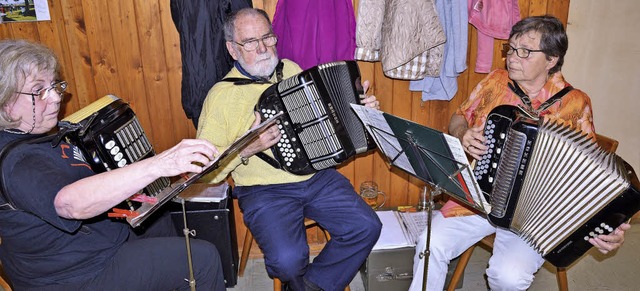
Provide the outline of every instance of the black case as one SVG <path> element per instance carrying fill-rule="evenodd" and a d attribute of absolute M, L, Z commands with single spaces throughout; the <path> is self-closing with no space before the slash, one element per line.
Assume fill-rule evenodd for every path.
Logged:
<path fill-rule="evenodd" d="M 186 201 L 185 206 L 187 218 L 187 225 L 190 230 L 195 230 L 195 238 L 209 241 L 215 245 L 220 255 L 222 263 L 225 282 L 225 287 L 232 287 L 237 284 L 238 268 L 238 260 L 239 260 L 232 199 L 229 187 L 228 193 L 226 198 L 219 202 L 194 202 Z M 184 226 L 183 219 L 182 207 L 180 203 L 171 203 L 171 216 L 178 233 L 183 236 L 183 230 Z"/>

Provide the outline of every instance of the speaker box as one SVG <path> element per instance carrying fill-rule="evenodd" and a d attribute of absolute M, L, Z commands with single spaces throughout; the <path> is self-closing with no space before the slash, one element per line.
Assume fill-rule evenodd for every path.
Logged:
<path fill-rule="evenodd" d="M 232 287 L 237 284 L 238 266 L 238 251 L 234 217 L 233 204 L 229 193 L 225 198 L 218 202 L 197 202 L 185 201 L 187 225 L 190 231 L 196 230 L 194 238 L 201 239 L 211 242 L 215 245 L 220 255 L 222 263 L 225 282 L 225 287 Z M 184 226 L 183 219 L 182 205 L 178 203 L 172 203 L 171 216 L 176 229 L 181 236 L 184 236 L 183 231 Z"/>

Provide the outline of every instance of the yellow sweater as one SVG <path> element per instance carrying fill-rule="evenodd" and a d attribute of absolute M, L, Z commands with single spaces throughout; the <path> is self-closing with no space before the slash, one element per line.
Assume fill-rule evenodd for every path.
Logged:
<path fill-rule="evenodd" d="M 255 120 L 254 108 L 263 91 L 272 85 L 265 84 L 235 85 L 231 82 L 217 82 L 209 92 L 204 102 L 198 124 L 197 137 L 211 141 L 222 153 L 232 143 L 249 129 Z M 205 182 L 214 183 L 222 181 L 231 173 L 234 183 L 239 186 L 265 185 L 297 182 L 304 181 L 312 177 L 312 175 L 306 175 L 300 176 L 291 174 L 283 170 L 277 169 L 255 156 L 251 156 L 248 165 L 243 165 L 239 157 L 236 157 L 227 164 L 203 178 Z M 288 78 L 302 71 L 300 67 L 291 61 L 284 59 L 283 78 Z M 224 77 L 246 78 L 235 67 Z M 271 149 L 266 149 L 265 153 L 272 156 Z M 276 82 L 275 73 L 271 81 Z"/>

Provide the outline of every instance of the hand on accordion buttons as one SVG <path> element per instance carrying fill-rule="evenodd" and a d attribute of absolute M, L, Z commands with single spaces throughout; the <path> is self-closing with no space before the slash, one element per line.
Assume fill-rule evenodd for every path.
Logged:
<path fill-rule="evenodd" d="M 618 227 L 609 235 L 599 235 L 598 237 L 589 239 L 589 242 L 595 246 L 601 253 L 605 254 L 618 248 L 624 243 L 624 237 L 625 231 L 631 228 L 631 225 L 627 223 L 623 223 Z"/>
<path fill-rule="evenodd" d="M 277 126 L 277 124 L 273 124 L 266 129 L 261 133 L 259 137 L 249 144 L 241 151 L 240 156 L 246 158 L 247 158 L 257 153 L 265 150 L 276 144 L 281 138 L 281 133 Z M 260 114 L 258 112 L 254 112 L 256 118 L 254 122 L 250 128 L 254 128 L 260 124 L 261 120 Z"/>
<path fill-rule="evenodd" d="M 488 148 L 485 144 L 485 138 L 483 134 L 484 130 L 484 126 L 483 125 L 467 129 L 463 136 L 461 141 L 465 151 L 469 153 L 475 160 L 480 160 L 482 155 L 483 155 L 487 152 Z"/>

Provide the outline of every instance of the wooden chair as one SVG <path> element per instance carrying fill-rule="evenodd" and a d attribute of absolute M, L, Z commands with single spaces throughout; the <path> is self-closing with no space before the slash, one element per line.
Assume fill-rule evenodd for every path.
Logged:
<path fill-rule="evenodd" d="M 447 288 L 447 291 L 453 291 L 457 285 L 473 252 L 474 248 L 478 245 L 482 245 L 492 250 L 495 237 L 495 233 L 485 237 L 478 243 L 470 247 L 461 255 L 457 266 L 452 276 L 450 283 Z M 616 140 L 596 133 L 596 141 L 600 147 L 609 152 L 614 153 L 617 149 L 619 142 Z M 568 283 L 566 271 L 566 268 L 556 267 L 556 276 L 558 284 L 558 289 L 561 291 L 568 291 Z"/>
<path fill-rule="evenodd" d="M 9 291 L 13 290 L 12 289 L 8 283 L 5 279 L 5 275 L 2 269 L 1 264 L 0 265 L 0 274 L 1 272 L 0 281 L 0 290 Z"/>
<path fill-rule="evenodd" d="M 247 227 L 245 235 L 242 252 L 240 260 L 240 264 L 238 274 L 241 278 L 244 274 L 244 273 L 253 241 L 254 241 L 253 236 L 249 229 Z M 273 283 L 274 291 L 282 291 L 282 283 L 279 278 L 273 278 Z M 316 221 L 309 219 L 305 218 L 304 223 L 305 227 L 310 228 L 308 227 L 319 226 Z M 330 234 L 326 230 L 322 229 L 326 240 L 330 240 Z M 350 291 L 350 287 L 346 286 L 344 290 L 346 291 Z"/>

